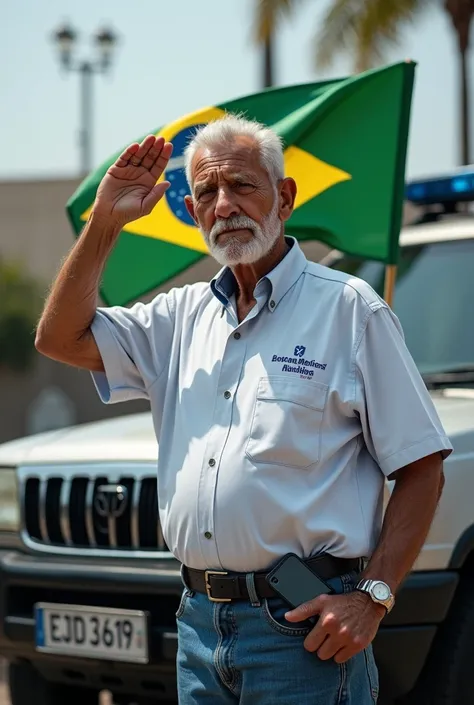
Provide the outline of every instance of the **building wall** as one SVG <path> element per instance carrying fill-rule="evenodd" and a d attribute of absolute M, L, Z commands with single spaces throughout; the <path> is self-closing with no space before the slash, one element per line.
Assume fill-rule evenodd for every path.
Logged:
<path fill-rule="evenodd" d="M 47 287 L 56 272 L 62 259 L 73 245 L 74 239 L 65 211 L 65 204 L 74 191 L 79 182 L 73 179 L 45 180 L 0 182 L 0 255 L 6 259 L 19 261 Z"/>

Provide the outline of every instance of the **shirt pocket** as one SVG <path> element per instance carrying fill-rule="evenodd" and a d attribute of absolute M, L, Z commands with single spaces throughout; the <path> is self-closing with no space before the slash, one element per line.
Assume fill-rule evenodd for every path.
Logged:
<path fill-rule="evenodd" d="M 245 455 L 255 463 L 267 463 L 304 469 L 316 464 L 320 460 L 321 429 L 328 392 L 328 385 L 305 380 L 294 380 L 284 376 L 271 376 L 260 378 L 257 390 L 252 421 Z"/>

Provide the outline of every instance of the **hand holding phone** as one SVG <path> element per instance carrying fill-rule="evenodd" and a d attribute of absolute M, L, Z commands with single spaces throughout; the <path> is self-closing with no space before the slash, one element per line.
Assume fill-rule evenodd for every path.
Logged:
<path fill-rule="evenodd" d="M 266 580 L 276 593 L 280 595 L 292 608 L 294 608 L 323 594 L 330 594 L 334 592 L 332 588 L 320 578 L 294 553 L 290 553 L 285 555 L 273 569 L 267 575 Z M 314 617 L 310 621 L 315 622 Z"/>

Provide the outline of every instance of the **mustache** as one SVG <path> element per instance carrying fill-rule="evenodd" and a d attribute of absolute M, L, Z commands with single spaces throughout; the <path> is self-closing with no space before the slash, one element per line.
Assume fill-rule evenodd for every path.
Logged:
<path fill-rule="evenodd" d="M 221 218 L 217 219 L 210 231 L 209 238 L 214 243 L 218 236 L 227 231 L 231 230 L 248 229 L 254 232 L 258 224 L 252 219 L 247 216 L 241 215 L 233 216 L 227 219 Z"/>

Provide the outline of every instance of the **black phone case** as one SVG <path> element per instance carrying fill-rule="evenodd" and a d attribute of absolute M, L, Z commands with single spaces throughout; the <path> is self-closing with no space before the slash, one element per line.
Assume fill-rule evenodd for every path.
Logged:
<path fill-rule="evenodd" d="M 333 593 L 332 588 L 314 573 L 296 554 L 291 553 L 284 556 L 274 568 L 266 575 L 266 580 L 270 585 L 290 606 L 294 608 L 322 594 L 329 594 Z"/>

